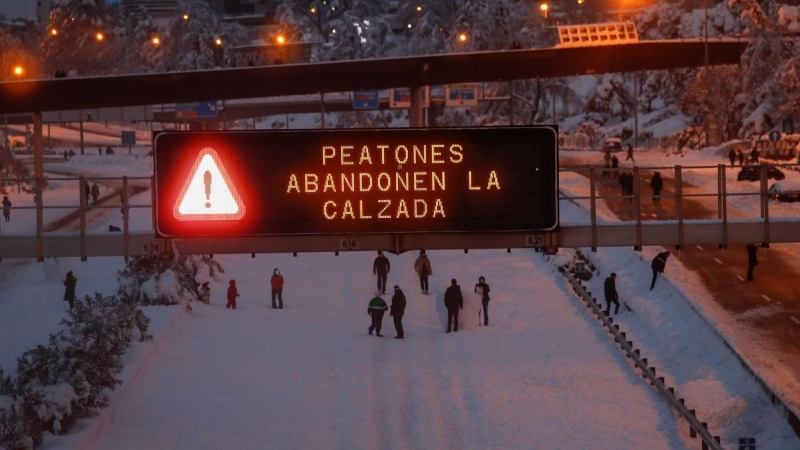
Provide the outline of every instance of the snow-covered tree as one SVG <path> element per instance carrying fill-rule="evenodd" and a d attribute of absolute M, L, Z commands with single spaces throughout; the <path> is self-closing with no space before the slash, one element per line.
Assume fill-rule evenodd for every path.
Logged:
<path fill-rule="evenodd" d="M 124 28 L 120 26 L 119 8 L 108 4 L 105 0 L 57 0 L 50 13 L 49 31 L 55 31 L 55 35 L 49 32 L 41 44 L 40 50 L 46 70 L 51 74 L 58 70 L 86 75 L 115 74 L 120 70 L 122 55 L 126 52 L 122 46 L 124 42 Z"/>
<path fill-rule="evenodd" d="M 716 126 L 720 131 L 719 138 L 724 142 L 737 136 L 742 125 L 743 115 L 743 108 L 745 101 L 742 91 L 742 69 L 738 66 L 715 66 L 701 70 L 691 82 L 681 103 L 681 109 L 689 116 L 702 116 L 709 120 L 711 126 Z"/>
<path fill-rule="evenodd" d="M 165 43 L 166 31 L 160 27 L 146 10 L 129 12 L 124 16 L 125 36 L 125 48 L 126 48 L 124 64 L 127 73 L 136 73 L 159 72 L 167 68 L 167 47 Z"/>
<path fill-rule="evenodd" d="M 626 120 L 633 115 L 633 101 L 631 89 L 625 79 L 621 74 L 607 74 L 601 76 L 594 92 L 590 96 L 587 101 L 587 111 L 606 115 L 609 119 Z"/>
<path fill-rule="evenodd" d="M 146 256 L 134 257 L 130 259 L 123 270 L 118 273 L 118 278 L 120 283 L 119 294 L 128 296 L 138 299 L 145 304 L 169 304 L 178 303 L 181 297 L 188 295 L 195 299 L 200 299 L 199 287 L 205 276 L 215 280 L 218 275 L 225 272 L 218 262 L 207 255 L 176 255 L 169 259 L 158 257 Z M 157 298 L 153 292 L 146 292 L 147 286 L 152 282 L 158 286 L 166 275 L 176 285 L 173 293 L 171 289 L 156 289 L 164 298 Z"/>

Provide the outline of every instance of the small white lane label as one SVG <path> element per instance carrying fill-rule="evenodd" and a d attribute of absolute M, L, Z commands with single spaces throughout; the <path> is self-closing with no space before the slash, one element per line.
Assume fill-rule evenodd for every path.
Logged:
<path fill-rule="evenodd" d="M 745 281 L 745 278 L 741 277 L 743 276 L 737 275 L 737 278 L 741 281 Z"/>
<path fill-rule="evenodd" d="M 714 261 L 721 265 L 724 263 L 720 260 L 716 258 L 714 258 Z"/>
<path fill-rule="evenodd" d="M 790 316 L 791 320 L 797 324 L 800 325 L 800 321 L 793 316 Z"/>
<path fill-rule="evenodd" d="M 696 245 L 696 248 L 700 250 L 704 250 L 702 246 L 698 245 Z"/>
<path fill-rule="evenodd" d="M 761 297 L 765 299 L 766 301 L 770 301 L 771 303 L 771 299 L 767 296 L 762 294 Z"/>

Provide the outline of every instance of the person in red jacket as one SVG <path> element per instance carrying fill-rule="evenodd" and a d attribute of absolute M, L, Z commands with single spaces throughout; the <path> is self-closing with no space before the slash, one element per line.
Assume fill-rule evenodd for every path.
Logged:
<path fill-rule="evenodd" d="M 229 285 L 227 292 L 227 300 L 226 309 L 236 309 L 236 299 L 239 295 L 238 290 L 235 283 L 235 280 L 230 280 Z"/>
<path fill-rule="evenodd" d="M 284 278 L 280 273 L 279 269 L 275 268 L 272 275 L 271 280 L 271 285 L 272 289 L 271 293 L 272 303 L 272 309 L 283 309 L 282 291 L 284 284 Z M 278 305 L 276 308 L 276 296 L 278 300 Z"/>

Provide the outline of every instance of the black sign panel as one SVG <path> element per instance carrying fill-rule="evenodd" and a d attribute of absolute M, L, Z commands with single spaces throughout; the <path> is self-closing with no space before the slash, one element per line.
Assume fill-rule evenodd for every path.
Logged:
<path fill-rule="evenodd" d="M 233 132 L 164 132 L 155 138 L 156 231 L 160 236 L 225 236 L 344 233 L 471 232 L 547 230 L 557 228 L 557 130 L 550 127 L 495 127 L 491 128 L 267 131 Z"/>

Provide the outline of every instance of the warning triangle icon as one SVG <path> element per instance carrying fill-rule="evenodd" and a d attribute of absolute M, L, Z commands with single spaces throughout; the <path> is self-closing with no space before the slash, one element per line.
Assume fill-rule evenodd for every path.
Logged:
<path fill-rule="evenodd" d="M 173 209 L 173 216 L 180 221 L 199 220 L 216 221 L 233 220 L 239 220 L 245 216 L 245 207 L 229 175 L 215 150 L 211 148 L 205 148 L 199 154 L 180 193 Z"/>

